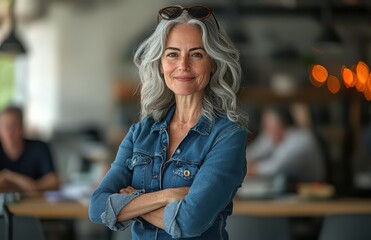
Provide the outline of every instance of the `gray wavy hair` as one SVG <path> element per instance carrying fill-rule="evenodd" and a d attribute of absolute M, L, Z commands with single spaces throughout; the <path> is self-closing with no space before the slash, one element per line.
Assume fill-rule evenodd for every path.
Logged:
<path fill-rule="evenodd" d="M 141 82 L 141 118 L 151 117 L 156 121 L 160 121 L 166 114 L 169 108 L 175 101 L 174 93 L 167 87 L 160 71 L 161 58 L 165 48 L 166 39 L 171 29 L 178 24 L 191 24 L 199 27 L 202 34 L 202 40 L 205 50 L 214 62 L 216 69 L 212 75 L 208 85 L 206 86 L 201 111 L 206 118 L 214 122 L 216 116 L 222 116 L 227 118 L 231 121 L 237 123 L 243 127 L 247 128 L 247 118 L 239 109 L 237 105 L 236 93 L 239 89 L 241 78 L 241 67 L 239 61 L 239 53 L 223 29 L 219 29 L 214 19 L 211 17 L 201 20 L 191 18 L 185 10 L 180 17 L 172 20 L 161 20 L 153 33 L 139 45 L 134 56 L 134 62 L 139 69 L 139 73 Z"/>

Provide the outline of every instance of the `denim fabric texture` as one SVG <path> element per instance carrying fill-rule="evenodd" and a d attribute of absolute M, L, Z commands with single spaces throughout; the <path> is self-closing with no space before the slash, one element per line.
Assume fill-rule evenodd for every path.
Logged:
<path fill-rule="evenodd" d="M 219 117 L 213 122 L 202 116 L 197 123 L 185 136 L 170 158 L 167 161 L 167 151 L 169 139 L 167 130 L 170 121 L 175 111 L 175 104 L 169 110 L 165 118 L 160 122 L 156 122 L 151 118 L 147 118 L 133 125 L 121 144 L 116 157 L 110 169 L 92 196 L 89 211 L 91 221 L 106 225 L 113 230 L 123 230 L 132 223 L 132 231 L 133 239 L 198 239 L 209 240 L 228 239 L 228 235 L 225 229 L 226 219 L 232 212 L 232 200 L 238 188 L 240 187 L 246 173 L 246 161 L 245 156 L 247 137 L 247 130 L 223 117 Z M 190 190 L 183 200 L 170 203 L 164 208 L 164 229 L 160 229 L 142 219 L 138 218 L 123 222 L 117 222 L 117 216 L 121 209 L 133 199 L 142 194 L 169 188 L 190 186 Z M 130 185 L 137 190 L 134 194 L 118 194 L 119 190 Z"/>

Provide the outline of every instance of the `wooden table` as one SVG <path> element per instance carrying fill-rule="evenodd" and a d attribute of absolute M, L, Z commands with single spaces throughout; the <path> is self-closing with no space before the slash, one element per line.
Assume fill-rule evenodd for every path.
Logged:
<path fill-rule="evenodd" d="M 234 199 L 234 207 L 233 214 L 238 215 L 272 216 L 302 217 L 307 217 L 324 216 L 329 214 L 340 213 L 371 213 L 371 199 L 357 199 L 347 198 L 339 199 L 317 200 L 303 200 L 296 198 L 282 198 L 284 199 L 266 200 L 244 200 Z"/>
<path fill-rule="evenodd" d="M 59 201 L 51 202 L 42 197 L 36 197 L 34 198 L 29 198 L 23 199 L 19 202 L 8 205 L 11 212 L 16 215 L 33 216 L 42 219 L 71 219 L 88 218 L 88 207 L 77 201 Z"/>
<path fill-rule="evenodd" d="M 285 199 L 265 200 L 244 200 L 234 199 L 234 209 L 233 214 L 238 215 L 272 216 L 303 217 L 326 216 L 324 215 L 335 213 L 371 213 L 371 199 L 339 199 L 310 201 L 308 200 L 301 200 L 297 198 L 283 198 Z M 65 201 L 49 202 L 41 197 L 36 198 L 24 199 L 21 202 L 9 205 L 10 211 L 17 215 L 35 216 L 41 219 L 65 219 L 88 218 L 88 207 L 76 201 Z"/>

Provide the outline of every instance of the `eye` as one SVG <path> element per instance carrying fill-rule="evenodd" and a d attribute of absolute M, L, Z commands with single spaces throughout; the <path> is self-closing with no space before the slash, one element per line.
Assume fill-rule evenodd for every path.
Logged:
<path fill-rule="evenodd" d="M 174 52 L 170 52 L 166 54 L 166 57 L 173 58 L 178 56 L 178 53 Z"/>
<path fill-rule="evenodd" d="M 192 57 L 201 58 L 203 57 L 203 54 L 199 52 L 196 52 L 192 54 Z"/>

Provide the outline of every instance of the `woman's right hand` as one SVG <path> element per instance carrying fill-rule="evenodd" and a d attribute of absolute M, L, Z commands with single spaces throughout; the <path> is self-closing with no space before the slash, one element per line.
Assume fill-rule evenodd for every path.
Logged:
<path fill-rule="evenodd" d="M 167 202 L 167 203 L 171 203 L 171 202 L 183 200 L 188 193 L 188 192 L 190 188 L 188 187 L 180 187 L 178 188 L 173 188 L 165 189 L 165 198 Z"/>
<path fill-rule="evenodd" d="M 132 194 L 136 191 L 133 187 L 129 186 L 128 187 L 120 189 L 119 193 L 122 194 Z"/>

